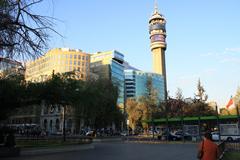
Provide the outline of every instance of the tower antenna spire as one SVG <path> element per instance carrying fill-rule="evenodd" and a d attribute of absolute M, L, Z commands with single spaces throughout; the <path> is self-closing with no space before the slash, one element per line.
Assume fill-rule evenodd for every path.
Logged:
<path fill-rule="evenodd" d="M 154 13 L 158 13 L 158 7 L 157 0 L 155 0 L 154 5 Z"/>

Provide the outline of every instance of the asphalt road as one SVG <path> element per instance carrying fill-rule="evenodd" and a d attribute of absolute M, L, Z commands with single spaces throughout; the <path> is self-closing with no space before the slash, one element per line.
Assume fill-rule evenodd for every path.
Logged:
<path fill-rule="evenodd" d="M 196 160 L 197 144 L 139 144 L 133 143 L 109 142 L 107 143 L 95 143 L 95 148 L 93 149 L 76 151 L 74 152 L 65 152 L 54 154 L 50 154 L 34 156 L 23 156 L 15 158 L 8 158 L 5 160 Z"/>

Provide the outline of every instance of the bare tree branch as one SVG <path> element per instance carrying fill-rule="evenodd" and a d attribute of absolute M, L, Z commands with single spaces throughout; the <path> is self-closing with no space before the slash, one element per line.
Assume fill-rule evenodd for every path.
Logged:
<path fill-rule="evenodd" d="M 31 10 L 32 7 L 42 2 L 44 0 L 0 0 L 0 56 L 4 57 L 15 58 L 21 55 L 24 59 L 27 58 L 35 58 L 42 55 L 43 51 L 48 47 L 49 35 L 52 32 L 61 36 L 57 31 L 53 28 L 55 19 L 51 17 L 34 14 Z"/>

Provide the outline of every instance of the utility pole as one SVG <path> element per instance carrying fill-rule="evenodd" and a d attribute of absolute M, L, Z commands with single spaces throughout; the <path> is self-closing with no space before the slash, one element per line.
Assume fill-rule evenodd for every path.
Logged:
<path fill-rule="evenodd" d="M 65 143 L 66 139 L 66 135 L 65 122 L 65 116 L 66 112 L 65 109 L 66 111 L 66 107 L 63 103 L 63 140 Z"/>

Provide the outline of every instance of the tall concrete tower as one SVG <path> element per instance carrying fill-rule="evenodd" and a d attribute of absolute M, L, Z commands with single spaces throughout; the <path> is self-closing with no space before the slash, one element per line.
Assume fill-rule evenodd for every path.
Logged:
<path fill-rule="evenodd" d="M 155 4 L 154 11 L 153 13 L 149 20 L 149 31 L 151 43 L 151 45 L 150 45 L 153 58 L 153 72 L 161 75 L 164 77 L 164 81 L 165 99 L 167 95 L 166 70 L 165 57 L 165 52 L 167 45 L 165 40 L 166 38 L 166 29 L 165 27 L 166 21 L 163 15 L 158 12 L 158 9 L 156 1 Z"/>

